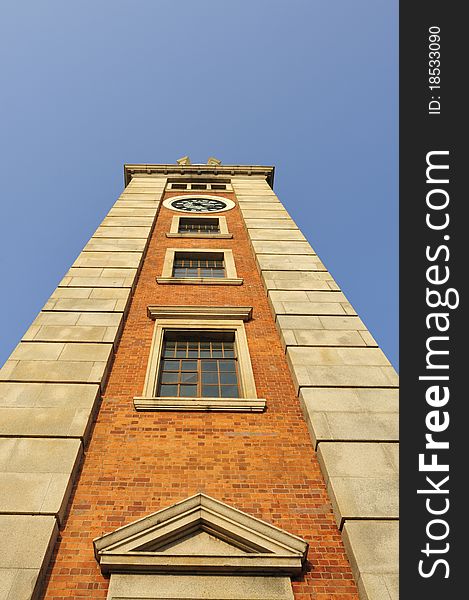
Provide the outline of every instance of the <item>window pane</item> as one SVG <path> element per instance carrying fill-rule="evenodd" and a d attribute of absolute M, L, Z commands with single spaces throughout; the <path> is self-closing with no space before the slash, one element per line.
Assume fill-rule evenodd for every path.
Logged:
<path fill-rule="evenodd" d="M 182 360 L 182 365 L 181 370 L 184 371 L 197 371 L 197 361 L 189 360 Z"/>
<path fill-rule="evenodd" d="M 162 363 L 163 370 L 168 371 L 178 371 L 179 369 L 179 361 L 177 360 L 163 360 L 163 365 Z"/>
<path fill-rule="evenodd" d="M 177 390 L 178 386 L 176 385 L 161 385 L 160 391 L 160 395 L 162 396 L 166 396 L 173 397 L 177 396 Z"/>
<path fill-rule="evenodd" d="M 232 372 L 236 371 L 236 362 L 233 360 L 220 360 L 219 363 L 219 367 L 220 371 L 228 372 Z"/>
<path fill-rule="evenodd" d="M 237 386 L 227 385 L 229 386 L 221 386 L 221 397 L 235 398 L 238 397 L 238 390 Z"/>
<path fill-rule="evenodd" d="M 237 377 L 235 372 L 223 372 L 221 373 L 220 374 L 220 383 L 223 384 L 237 384 Z"/>
<path fill-rule="evenodd" d="M 206 372 L 202 372 L 202 383 L 207 384 L 218 384 L 218 373 L 216 372 L 204 371 Z"/>
<path fill-rule="evenodd" d="M 176 383 L 177 383 L 178 379 L 178 373 L 176 372 L 163 372 L 161 377 L 161 381 L 163 384 Z"/>
<path fill-rule="evenodd" d="M 201 365 L 202 371 L 217 371 L 217 365 L 215 361 L 209 360 L 203 360 L 201 361 Z"/>
<path fill-rule="evenodd" d="M 218 386 L 214 385 L 213 386 L 209 385 L 203 385 L 202 388 L 202 396 L 205 397 L 219 397 L 219 390 Z"/>
<path fill-rule="evenodd" d="M 185 372 L 181 373 L 181 382 L 184 383 L 191 383 L 196 384 L 197 382 L 197 373 L 183 373 Z"/>
<path fill-rule="evenodd" d="M 197 386 L 195 385 L 181 385 L 180 388 L 180 396 L 185 397 L 183 396 L 193 397 L 197 396 Z"/>

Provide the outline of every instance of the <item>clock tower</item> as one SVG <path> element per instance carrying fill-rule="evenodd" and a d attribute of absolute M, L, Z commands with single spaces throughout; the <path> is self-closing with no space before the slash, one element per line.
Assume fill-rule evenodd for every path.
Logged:
<path fill-rule="evenodd" d="M 253 165 L 223 165 L 216 158 L 194 166 L 186 156 L 175 164 L 129 164 L 124 167 L 125 189 L 66 274 L 0 372 L 1 437 L 0 446 L 0 529 L 3 546 L 0 570 L 0 600 L 59 600 L 84 598 L 108 600 L 294 600 L 395 600 L 397 591 L 397 375 L 358 315 L 274 192 L 274 167 Z"/>

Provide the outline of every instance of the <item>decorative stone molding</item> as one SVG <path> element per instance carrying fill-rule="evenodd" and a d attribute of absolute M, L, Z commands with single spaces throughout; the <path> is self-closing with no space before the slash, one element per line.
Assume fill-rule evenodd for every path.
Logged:
<path fill-rule="evenodd" d="M 252 319 L 253 307 L 231 306 L 198 306 L 190 305 L 174 306 L 150 305 L 147 309 L 148 316 L 153 319 L 161 318 L 170 319 L 188 319 L 193 318 L 206 320 L 207 319 L 235 319 L 244 321 L 248 321 Z"/>
<path fill-rule="evenodd" d="M 180 397 L 176 398 L 152 397 L 147 398 L 143 397 L 134 397 L 134 408 L 139 411 L 173 411 L 196 412 L 264 412 L 266 407 L 266 399 L 250 398 L 235 399 L 225 398 L 184 398 Z"/>
<path fill-rule="evenodd" d="M 158 284 L 189 285 L 243 285 L 243 278 L 210 278 L 206 277 L 202 278 L 186 278 L 164 277 L 157 277 L 156 280 Z"/>
<path fill-rule="evenodd" d="M 235 573 L 270 574 L 295 576 L 301 573 L 307 556 L 308 544 L 300 538 L 275 527 L 204 494 L 200 493 L 187 499 L 95 539 L 93 543 L 95 556 L 103 574 L 116 573 L 165 573 L 169 574 L 186 573 Z"/>
<path fill-rule="evenodd" d="M 166 165 L 160 164 L 125 164 L 124 169 L 125 187 L 135 178 L 159 177 L 184 175 L 195 176 L 199 175 L 208 176 L 215 176 L 234 177 L 238 176 L 252 178 L 253 180 L 261 178 L 266 179 L 270 187 L 273 187 L 274 173 L 275 169 L 273 166 L 243 165 L 230 165 L 226 166 L 220 165 L 194 165 L 170 164 Z"/>

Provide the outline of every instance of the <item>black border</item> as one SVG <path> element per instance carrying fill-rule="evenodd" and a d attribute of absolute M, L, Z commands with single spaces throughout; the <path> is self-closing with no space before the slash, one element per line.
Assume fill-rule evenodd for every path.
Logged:
<path fill-rule="evenodd" d="M 469 401 L 464 373 L 469 371 L 465 345 L 469 332 L 469 326 L 465 320 L 466 284 L 469 253 L 466 247 L 465 205 L 469 204 L 468 193 L 463 187 L 466 172 L 464 135 L 468 127 L 464 108 L 467 66 L 463 62 L 468 37 L 466 24 L 463 17 L 463 3 L 428 0 L 424 2 L 402 2 L 400 6 L 400 278 L 401 480 L 400 575 L 400 598 L 413 599 L 417 593 L 427 600 L 465 597 L 461 590 L 465 569 L 466 513 L 469 509 L 465 488 L 469 437 L 467 411 Z M 444 410 L 448 410 L 450 421 L 449 429 L 434 438 L 449 440 L 449 449 L 440 451 L 438 460 L 449 464 L 448 494 L 431 496 L 440 499 L 447 497 L 451 506 L 444 516 L 450 528 L 448 536 L 444 541 L 431 543 L 437 548 L 449 543 L 449 552 L 428 558 L 421 551 L 427 542 L 426 527 L 431 517 L 424 506 L 427 496 L 417 494 L 417 489 L 430 487 L 425 480 L 426 473 L 419 472 L 418 455 L 425 451 L 426 415 L 430 409 L 424 397 L 428 382 L 417 379 L 426 373 L 426 342 L 430 334 L 424 319 L 431 310 L 426 303 L 426 269 L 431 265 L 425 255 L 427 245 L 434 248 L 445 242 L 450 250 L 449 260 L 437 259 L 438 264 L 450 267 L 450 279 L 446 286 L 458 290 L 460 301 L 459 307 L 448 311 L 450 320 L 448 354 L 442 361 L 448 364 L 450 399 Z M 449 178 L 449 184 L 443 186 L 450 195 L 449 213 L 450 223 L 444 233 L 450 236 L 449 241 L 442 241 L 443 232 L 433 231 L 426 226 L 426 196 L 430 188 L 426 180 L 426 154 L 435 150 L 448 150 Z M 440 114 L 429 114 L 428 105 L 432 92 L 428 89 L 429 31 L 430 26 L 439 26 L 441 39 L 441 67 Z M 419 560 L 426 559 L 425 570 L 438 558 L 447 559 L 449 566 L 449 577 L 445 579 L 446 567 L 439 565 L 431 577 L 425 578 L 418 573 Z M 441 480 L 444 473 L 435 473 L 435 481 Z"/>

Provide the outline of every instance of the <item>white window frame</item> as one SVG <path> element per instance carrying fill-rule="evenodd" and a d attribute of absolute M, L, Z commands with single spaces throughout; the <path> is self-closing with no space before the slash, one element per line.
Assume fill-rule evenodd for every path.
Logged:
<path fill-rule="evenodd" d="M 211 285 L 240 285 L 244 282 L 242 278 L 238 278 L 232 249 L 221 248 L 223 249 L 205 248 L 173 248 L 166 249 L 162 272 L 161 276 L 156 278 L 157 283 L 162 284 L 177 284 L 192 285 L 196 284 Z M 213 277 L 179 278 L 173 276 L 173 266 L 176 253 L 192 254 L 190 253 L 207 255 L 212 254 L 223 254 L 225 270 L 225 278 L 220 277 L 218 278 Z"/>
<path fill-rule="evenodd" d="M 266 406 L 266 400 L 257 398 L 257 394 L 244 324 L 244 321 L 251 318 L 252 311 L 251 307 L 205 307 L 197 306 L 153 307 L 149 306 L 148 311 L 150 318 L 155 318 L 155 326 L 142 397 L 134 397 L 134 405 L 137 410 L 225 411 L 262 412 Z M 159 374 L 164 337 L 167 331 L 210 331 L 233 332 L 238 368 L 239 387 L 241 394 L 239 398 L 207 398 L 159 397 L 155 395 Z"/>
<path fill-rule="evenodd" d="M 166 233 L 166 237 L 171 238 L 189 238 L 206 239 L 215 238 L 230 239 L 234 236 L 230 233 L 229 234 L 226 217 L 221 215 L 215 214 L 214 216 L 202 215 L 191 215 L 189 214 L 185 215 L 179 214 L 181 215 L 173 215 L 169 233 Z M 195 220 L 205 219 L 218 219 L 219 232 L 215 233 L 200 233 L 190 232 L 180 233 L 179 231 L 180 219 Z"/>

